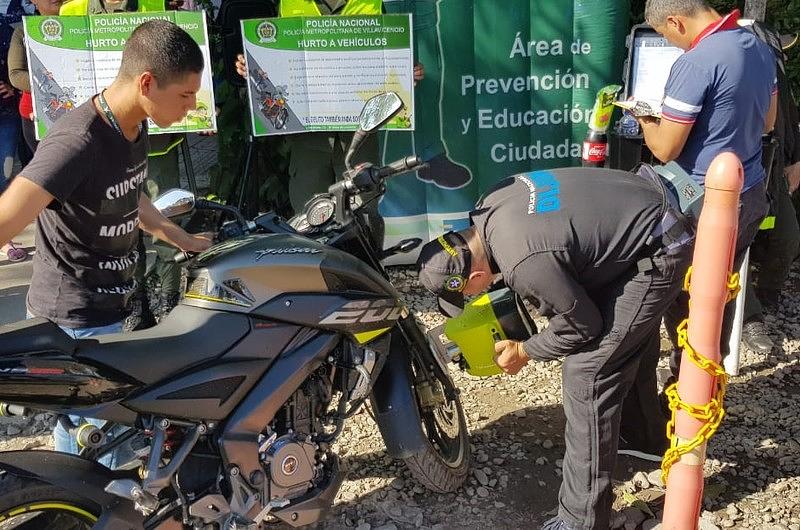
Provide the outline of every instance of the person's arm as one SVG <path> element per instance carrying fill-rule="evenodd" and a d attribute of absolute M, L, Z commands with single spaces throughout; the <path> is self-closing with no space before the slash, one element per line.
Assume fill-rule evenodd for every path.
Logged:
<path fill-rule="evenodd" d="M 778 100 L 778 96 L 776 92 L 774 92 L 771 97 L 769 106 L 767 114 L 765 120 L 764 133 L 770 133 L 774 129 L 777 117 Z"/>
<path fill-rule="evenodd" d="M 51 203 L 54 197 L 41 186 L 27 179 L 20 174 L 17 178 L 13 179 L 6 191 L 0 194 L 0 247 L 4 246 L 36 219 L 40 212 Z"/>
<path fill-rule="evenodd" d="M 673 65 L 666 83 L 660 121 L 651 118 L 639 120 L 641 125 L 646 145 L 657 158 L 665 163 L 676 159 L 682 152 L 697 117 L 703 107 L 706 94 L 711 83 L 710 78 L 706 71 L 681 56 Z"/>
<path fill-rule="evenodd" d="M 14 31 L 9 47 L 7 63 L 8 63 L 8 74 L 11 85 L 18 89 L 29 93 L 31 90 L 24 39 L 24 33 L 21 27 L 17 27 Z"/>
<path fill-rule="evenodd" d="M 646 145 L 657 159 L 665 163 L 673 160 L 678 157 L 683 150 L 689 135 L 692 129 L 693 123 L 685 123 L 674 121 L 665 117 L 661 120 L 645 117 L 638 120 L 640 124 Z"/>
<path fill-rule="evenodd" d="M 598 308 L 575 278 L 574 273 L 567 264 L 568 259 L 565 252 L 541 252 L 531 255 L 516 266 L 507 282 L 515 292 L 524 298 L 534 301 L 542 314 L 550 316 L 548 327 L 538 334 L 534 335 L 524 343 L 524 350 L 532 358 L 540 360 L 552 360 L 573 353 L 587 343 L 595 339 L 602 332 L 603 320 Z"/>
<path fill-rule="evenodd" d="M 155 237 L 187 252 L 201 252 L 211 246 L 212 242 L 208 235 L 204 234 L 193 235 L 188 233 L 179 226 L 162 215 L 154 206 L 146 194 L 141 193 L 139 203 L 139 220 L 141 228 Z"/>

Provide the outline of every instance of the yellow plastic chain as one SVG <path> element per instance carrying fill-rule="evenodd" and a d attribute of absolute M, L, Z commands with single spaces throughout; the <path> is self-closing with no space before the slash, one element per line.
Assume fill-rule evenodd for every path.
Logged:
<path fill-rule="evenodd" d="M 666 485 L 670 469 L 673 464 L 702 444 L 707 443 L 717 430 L 725 414 L 723 404 L 728 381 L 728 375 L 720 364 L 700 354 L 688 342 L 688 318 L 677 327 L 678 337 L 678 347 L 683 349 L 693 363 L 716 379 L 717 389 L 710 402 L 704 405 L 697 405 L 684 402 L 679 396 L 677 383 L 672 384 L 665 390 L 671 412 L 671 417 L 666 429 L 666 434 L 670 441 L 670 447 L 666 452 L 662 460 L 662 482 Z M 675 430 L 677 410 L 682 410 L 694 418 L 704 423 L 694 438 L 687 442 L 679 445 Z M 728 301 L 734 300 L 740 289 L 738 273 L 729 275 L 727 286 L 729 292 Z M 688 291 L 690 281 L 691 267 L 686 275 L 684 282 L 684 289 Z"/>
<path fill-rule="evenodd" d="M 736 272 L 729 275 L 727 284 L 728 296 L 726 303 L 731 301 L 736 298 L 740 291 L 740 280 L 739 273 Z M 689 291 L 691 280 L 692 267 L 690 266 L 684 278 L 683 290 L 687 292 Z"/>

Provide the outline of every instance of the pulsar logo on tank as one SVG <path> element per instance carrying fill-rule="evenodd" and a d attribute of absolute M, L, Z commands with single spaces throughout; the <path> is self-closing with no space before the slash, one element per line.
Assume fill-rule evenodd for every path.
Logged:
<path fill-rule="evenodd" d="M 257 251 L 255 260 L 258 261 L 265 256 L 274 255 L 303 254 L 314 254 L 322 252 L 319 249 L 306 247 L 289 247 L 287 248 L 278 248 L 266 249 Z"/>

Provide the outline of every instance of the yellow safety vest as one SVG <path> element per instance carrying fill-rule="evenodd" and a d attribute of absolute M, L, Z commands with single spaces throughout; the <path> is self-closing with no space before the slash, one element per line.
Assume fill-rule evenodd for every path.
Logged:
<path fill-rule="evenodd" d="M 68 0 L 60 6 L 59 15 L 63 16 L 76 15 L 85 15 L 89 14 L 89 4 L 90 0 Z M 165 0 L 138 0 L 138 7 L 137 12 L 154 12 L 165 11 Z"/>
<path fill-rule="evenodd" d="M 279 17 L 310 16 L 323 16 L 314 0 L 280 0 L 279 11 Z M 339 14 L 344 16 L 359 15 L 378 15 L 382 14 L 382 0 L 348 0 L 344 8 Z"/>

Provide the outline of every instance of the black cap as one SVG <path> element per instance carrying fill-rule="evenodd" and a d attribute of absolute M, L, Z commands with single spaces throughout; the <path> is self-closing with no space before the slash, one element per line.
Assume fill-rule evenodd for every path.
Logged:
<path fill-rule="evenodd" d="M 423 286 L 438 297 L 438 304 L 440 312 L 449 317 L 456 317 L 462 312 L 464 305 L 463 291 L 471 270 L 471 255 L 466 240 L 459 234 L 455 232 L 447 232 L 423 246 L 417 261 L 419 272 L 419 281 Z"/>

